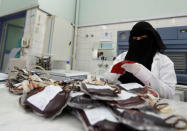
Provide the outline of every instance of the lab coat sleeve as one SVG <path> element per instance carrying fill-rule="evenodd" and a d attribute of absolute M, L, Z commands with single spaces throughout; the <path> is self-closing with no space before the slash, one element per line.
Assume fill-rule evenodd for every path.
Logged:
<path fill-rule="evenodd" d="M 176 76 L 174 68 L 174 65 L 172 61 L 168 59 L 162 60 L 159 65 L 161 65 L 158 68 L 159 73 L 159 77 L 157 77 L 145 67 L 142 64 L 140 71 L 136 74 L 135 75 L 138 79 L 142 81 L 145 85 L 149 85 L 157 91 L 160 95 L 160 97 L 172 99 L 174 97 L 175 93 L 176 80 Z"/>
<path fill-rule="evenodd" d="M 127 52 L 125 52 L 121 54 L 117 57 L 116 58 L 113 63 L 109 68 L 104 74 L 104 77 L 106 81 L 107 79 L 109 83 L 120 83 L 118 80 L 118 79 L 120 75 L 120 74 L 111 73 L 111 70 L 113 66 L 114 65 L 119 62 L 124 60 L 125 57 Z"/>

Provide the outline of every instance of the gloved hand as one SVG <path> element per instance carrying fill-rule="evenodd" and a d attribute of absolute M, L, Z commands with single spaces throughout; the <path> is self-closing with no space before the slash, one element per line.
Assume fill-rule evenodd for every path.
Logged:
<path fill-rule="evenodd" d="M 125 69 L 127 71 L 133 74 L 134 75 L 138 74 L 136 73 L 139 72 L 141 68 L 141 64 L 137 63 L 131 63 L 133 64 L 129 63 L 127 63 L 121 66 L 121 67 Z"/>
<path fill-rule="evenodd" d="M 121 66 L 123 68 L 127 71 L 131 73 L 142 82 L 145 84 L 143 85 L 149 85 L 150 83 L 151 77 L 152 79 L 152 74 L 146 67 L 141 64 L 137 63 L 134 63 L 132 64 L 127 63 Z"/>

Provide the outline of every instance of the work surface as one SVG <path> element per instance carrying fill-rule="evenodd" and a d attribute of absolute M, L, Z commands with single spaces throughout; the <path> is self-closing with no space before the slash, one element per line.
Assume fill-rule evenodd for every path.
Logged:
<path fill-rule="evenodd" d="M 27 112 L 19 105 L 18 100 L 20 96 L 17 96 L 12 94 L 8 92 L 8 88 L 4 87 L 5 86 L 0 85 L 0 131 L 83 131 L 84 129 L 80 121 L 75 118 L 75 117 L 69 114 L 65 113 L 53 120 L 46 119 L 38 116 L 37 115 L 32 113 L 33 112 Z"/>
<path fill-rule="evenodd" d="M 81 122 L 71 115 L 66 113 L 64 113 L 55 119 L 53 120 L 46 119 L 38 116 L 37 115 L 30 112 L 27 112 L 19 105 L 18 100 L 20 96 L 17 96 L 12 94 L 8 92 L 8 88 L 0 84 L 0 131 L 51 131 L 83 131 L 84 129 Z M 170 104 L 169 108 L 173 110 L 173 112 L 169 115 L 173 114 L 177 114 L 187 118 L 187 103 L 183 102 L 179 102 L 170 100 L 163 99 L 165 100 L 161 100 L 161 102 L 166 102 Z M 166 115 L 162 114 L 161 117 L 165 118 L 168 114 Z"/>

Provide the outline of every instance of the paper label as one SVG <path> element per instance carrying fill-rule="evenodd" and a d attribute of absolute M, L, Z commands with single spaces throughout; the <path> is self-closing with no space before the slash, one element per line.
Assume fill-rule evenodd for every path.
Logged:
<path fill-rule="evenodd" d="M 122 113 L 126 110 L 124 109 L 117 108 L 117 112 L 118 110 L 121 114 Z"/>
<path fill-rule="evenodd" d="M 18 87 L 18 86 L 22 86 L 22 83 L 16 83 L 18 84 L 14 84 L 13 86 Z"/>
<path fill-rule="evenodd" d="M 71 94 L 71 97 L 74 97 L 84 95 L 84 93 L 82 92 L 75 92 Z"/>
<path fill-rule="evenodd" d="M 120 84 L 121 87 L 127 90 L 129 90 L 137 88 L 143 88 L 143 86 L 137 83 L 128 83 L 126 84 Z"/>
<path fill-rule="evenodd" d="M 25 74 L 29 74 L 28 73 L 26 69 L 22 69 L 22 70 Z"/>
<path fill-rule="evenodd" d="M 132 97 L 136 97 L 137 95 L 132 93 L 126 92 L 128 91 L 121 90 L 121 93 L 117 95 L 119 96 L 112 99 L 117 100 L 126 100 Z"/>
<path fill-rule="evenodd" d="M 108 120 L 114 122 L 118 122 L 116 118 L 114 117 L 110 111 L 110 110 L 105 107 L 97 107 L 99 108 L 88 109 L 84 109 L 86 115 L 91 125 L 93 125 L 100 121 L 104 120 Z"/>
<path fill-rule="evenodd" d="M 89 89 L 108 89 L 113 90 L 113 88 L 108 85 L 103 85 L 105 86 L 99 85 L 94 85 L 86 84 L 86 87 Z"/>
<path fill-rule="evenodd" d="M 51 100 L 60 92 L 62 91 L 62 88 L 59 86 L 49 85 L 51 86 L 44 87 L 46 88 L 42 91 L 28 98 L 27 101 L 31 103 L 31 104 L 35 106 L 39 109 L 43 111 L 47 105 L 50 101 Z"/>

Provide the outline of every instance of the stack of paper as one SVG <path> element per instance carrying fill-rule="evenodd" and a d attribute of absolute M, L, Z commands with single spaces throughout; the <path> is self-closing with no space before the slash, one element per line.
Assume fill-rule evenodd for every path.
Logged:
<path fill-rule="evenodd" d="M 4 81 L 4 80 L 8 79 L 8 74 L 2 73 L 0 73 L 0 81 Z"/>

